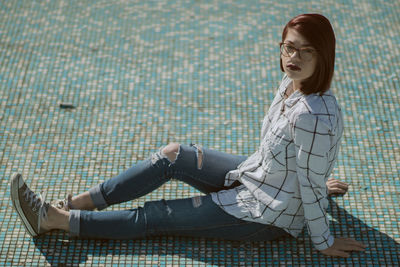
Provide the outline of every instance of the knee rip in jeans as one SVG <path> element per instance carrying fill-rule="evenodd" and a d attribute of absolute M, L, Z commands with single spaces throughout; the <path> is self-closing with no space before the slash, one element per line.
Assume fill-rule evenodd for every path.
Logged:
<path fill-rule="evenodd" d="M 192 144 L 192 146 L 196 148 L 197 163 L 197 167 L 200 171 L 202 169 L 203 163 L 203 152 L 201 147 L 196 144 Z"/>
<path fill-rule="evenodd" d="M 176 160 L 180 152 L 180 144 L 179 147 L 178 152 L 175 152 L 176 155 L 174 160 L 171 160 L 168 156 L 163 153 L 163 149 L 166 147 L 161 147 L 157 152 L 152 154 L 151 159 L 152 164 L 155 164 L 157 161 L 162 159 L 165 158 L 169 160 L 170 164 L 173 164 Z M 199 145 L 193 144 L 190 145 L 196 148 L 197 167 L 200 171 L 202 169 L 203 163 L 203 152 L 202 148 Z"/>
<path fill-rule="evenodd" d="M 178 143 L 178 151 L 173 153 L 175 153 L 175 159 L 171 159 L 168 154 L 167 156 L 163 151 L 167 146 L 165 146 L 161 147 L 158 151 L 152 154 L 151 159 L 152 164 L 155 164 L 157 161 L 165 158 L 166 159 L 170 162 L 170 165 L 174 163 L 176 160 L 180 152 L 180 146 Z M 175 143 L 174 145 L 176 145 Z"/>

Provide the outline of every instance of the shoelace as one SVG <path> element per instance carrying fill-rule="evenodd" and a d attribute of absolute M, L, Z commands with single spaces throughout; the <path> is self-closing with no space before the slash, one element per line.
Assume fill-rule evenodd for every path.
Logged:
<path fill-rule="evenodd" d="M 55 203 L 55 207 L 59 209 L 64 209 L 64 207 L 68 207 L 68 200 L 66 199 L 61 199 L 63 200 L 59 200 Z"/>
<path fill-rule="evenodd" d="M 38 210 L 38 216 L 39 214 L 38 223 L 38 229 L 40 232 L 40 226 L 42 217 L 43 218 L 47 219 L 47 211 L 44 205 L 45 204 L 46 192 L 43 194 L 43 198 L 40 193 L 36 194 L 28 188 L 26 188 L 24 194 L 25 200 L 28 201 L 33 210 L 34 211 Z"/>
<path fill-rule="evenodd" d="M 62 209 L 68 211 L 72 209 L 74 209 L 71 203 L 71 199 L 72 197 L 69 193 L 64 199 L 60 199 L 55 201 L 51 203 L 52 205 L 59 209 Z"/>

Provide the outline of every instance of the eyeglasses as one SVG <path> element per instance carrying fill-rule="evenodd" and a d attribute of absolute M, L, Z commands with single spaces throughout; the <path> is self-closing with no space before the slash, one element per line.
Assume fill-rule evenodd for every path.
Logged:
<path fill-rule="evenodd" d="M 299 49 L 296 48 L 290 44 L 286 43 L 280 43 L 280 51 L 282 55 L 286 57 L 290 57 L 293 56 L 294 53 L 297 52 L 301 60 L 308 61 L 312 60 L 313 56 L 316 52 L 316 50 L 312 48 L 308 47 L 299 48 Z"/>

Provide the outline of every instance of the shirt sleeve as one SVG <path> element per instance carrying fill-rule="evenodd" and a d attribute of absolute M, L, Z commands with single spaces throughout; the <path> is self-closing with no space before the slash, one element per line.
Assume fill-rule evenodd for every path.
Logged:
<path fill-rule="evenodd" d="M 323 250 L 333 245 L 334 239 L 329 230 L 329 222 L 326 212 L 328 205 L 326 183 L 327 172 L 329 168 L 329 161 L 328 157 L 330 148 L 330 138 L 331 132 L 328 125 L 319 119 L 316 115 L 310 114 L 300 114 L 295 121 L 293 125 L 293 132 L 296 155 L 296 169 L 300 187 L 300 191 L 303 204 L 305 220 L 309 234 L 314 245 L 319 250 Z"/>

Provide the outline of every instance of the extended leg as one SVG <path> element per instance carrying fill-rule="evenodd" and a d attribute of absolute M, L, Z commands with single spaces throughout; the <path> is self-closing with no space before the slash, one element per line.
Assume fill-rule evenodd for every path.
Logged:
<path fill-rule="evenodd" d="M 213 202 L 210 195 L 183 199 L 154 201 L 145 203 L 144 208 L 119 211 L 108 211 L 104 212 L 73 210 L 69 212 L 51 206 L 29 189 L 19 173 L 12 176 L 11 190 L 12 203 L 25 227 L 32 236 L 36 236 L 53 229 L 62 229 L 69 232 L 73 236 L 106 239 L 132 239 L 150 236 L 167 235 L 219 238 L 231 240 L 264 241 L 287 235 L 283 230 L 276 227 L 240 220 L 226 213 Z"/>
<path fill-rule="evenodd" d="M 240 220 L 226 213 L 215 204 L 209 195 L 205 196 L 184 199 L 172 200 L 165 200 L 146 202 L 143 208 L 119 211 L 104 211 L 100 212 L 71 210 L 70 231 L 71 235 L 86 238 L 113 239 L 132 239 L 163 235 L 172 236 L 182 236 L 215 238 L 231 240 L 262 241 L 275 239 L 284 236 L 289 235 L 283 230 L 273 226 Z"/>

